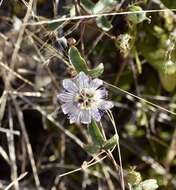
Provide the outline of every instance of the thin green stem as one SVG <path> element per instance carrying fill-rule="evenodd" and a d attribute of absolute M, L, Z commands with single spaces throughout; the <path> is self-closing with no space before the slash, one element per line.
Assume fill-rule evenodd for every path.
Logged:
<path fill-rule="evenodd" d="M 119 138 L 118 137 L 117 142 L 118 153 L 119 159 L 120 170 L 121 178 L 121 182 L 122 190 L 126 190 L 125 189 L 124 174 L 123 169 L 121 155 L 120 146 L 119 142 Z M 118 136 L 118 132 L 117 131 L 116 126 L 112 112 L 109 110 L 108 112 L 107 110 L 107 115 L 108 115 L 113 125 L 116 136 Z"/>

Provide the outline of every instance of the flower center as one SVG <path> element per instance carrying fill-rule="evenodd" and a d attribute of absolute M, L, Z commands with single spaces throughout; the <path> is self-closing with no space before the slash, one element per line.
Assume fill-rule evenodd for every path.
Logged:
<path fill-rule="evenodd" d="M 93 105 L 94 102 L 95 104 L 95 93 L 92 89 L 88 89 L 86 88 L 84 89 L 83 89 L 78 93 L 75 95 L 75 102 L 77 106 L 81 109 L 88 109 L 92 107 Z"/>

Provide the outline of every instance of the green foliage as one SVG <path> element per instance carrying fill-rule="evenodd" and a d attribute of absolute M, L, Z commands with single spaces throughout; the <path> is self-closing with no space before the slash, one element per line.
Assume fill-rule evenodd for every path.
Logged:
<path fill-rule="evenodd" d="M 90 14 L 94 13 L 93 12 L 93 9 L 95 5 L 91 0 L 81 0 L 81 6 Z"/>
<path fill-rule="evenodd" d="M 109 140 L 108 139 L 105 143 L 104 141 L 103 148 L 104 150 L 108 150 L 113 148 L 113 147 L 117 145 L 117 140 L 118 142 L 119 138 L 117 135 L 112 136 Z"/>
<path fill-rule="evenodd" d="M 176 86 L 176 63 L 175 65 L 176 60 L 175 41 L 175 37 L 173 36 L 169 36 L 167 24 L 166 24 L 166 28 L 162 28 L 158 25 L 152 24 L 152 26 L 146 26 L 145 24 L 144 30 L 144 34 L 143 38 L 140 39 L 140 43 L 137 44 L 139 49 L 141 53 L 149 63 L 150 64 L 156 69 L 160 78 L 161 83 L 163 87 L 166 91 L 170 92 L 174 91 L 174 90 Z M 165 24 L 166 23 L 167 23 L 170 18 L 166 15 L 164 15 Z M 172 29 L 173 19 L 171 23 L 169 20 L 170 26 Z M 171 50 L 167 51 L 169 47 L 171 46 Z M 169 46 L 167 45 L 167 42 L 169 42 Z M 169 41 L 167 40 L 170 39 Z"/>
<path fill-rule="evenodd" d="M 146 180 L 142 182 L 138 185 L 134 186 L 131 187 L 132 190 L 154 190 L 158 189 L 158 185 L 156 180 L 154 179 L 148 179 L 150 180 Z"/>
<path fill-rule="evenodd" d="M 128 10 L 131 12 L 138 12 L 139 10 L 139 13 L 129 13 L 127 17 L 129 21 L 133 23 L 133 24 L 137 24 L 143 22 L 145 20 L 150 20 L 146 17 L 146 13 L 142 11 L 144 10 L 139 6 L 130 6 Z"/>
<path fill-rule="evenodd" d="M 102 16 L 101 17 L 97 17 L 96 20 L 97 26 L 103 30 L 105 31 L 109 31 L 112 27 L 111 23 L 108 21 L 106 17 Z"/>
<path fill-rule="evenodd" d="M 91 154 L 95 154 L 100 151 L 101 147 L 99 145 L 89 144 L 84 146 L 85 152 L 86 150 L 89 154 L 93 155 Z"/>
<path fill-rule="evenodd" d="M 150 179 L 143 181 L 141 184 L 143 190 L 156 190 L 158 187 L 157 181 L 154 179 Z"/>
<path fill-rule="evenodd" d="M 87 68 L 88 70 L 85 60 L 81 57 L 80 53 L 76 47 L 72 46 L 69 50 L 68 52 L 69 58 L 70 63 L 74 66 L 75 69 L 78 73 L 82 71 L 85 72 L 87 72 Z"/>
<path fill-rule="evenodd" d="M 92 121 L 90 125 L 89 123 L 89 127 L 88 130 L 89 128 L 89 133 L 94 144 L 95 145 L 102 147 L 105 141 L 105 140 L 102 135 L 99 128 L 98 127 L 95 121 Z"/>
<path fill-rule="evenodd" d="M 106 140 L 105 139 L 102 135 L 102 134 L 96 122 L 94 121 L 92 121 L 90 125 L 89 123 L 88 130 L 88 132 L 91 138 L 92 142 L 92 143 L 89 144 L 84 146 L 84 149 L 90 154 L 94 154 L 100 152 L 102 150 L 106 151 L 107 150 L 111 149 L 115 146 L 116 146 L 119 139 L 120 138 L 116 135 L 112 136 L 110 139 Z"/>
<path fill-rule="evenodd" d="M 176 73 L 172 74 L 163 74 L 163 72 L 159 72 L 159 74 L 160 80 L 162 84 L 164 89 L 169 92 L 173 92 L 175 90 L 176 84 Z"/>
<path fill-rule="evenodd" d="M 95 4 L 90 0 L 81 0 L 81 4 L 84 9 L 90 14 L 98 14 L 104 12 L 109 11 L 113 9 L 115 4 L 116 4 L 116 0 L 100 0 Z M 109 31 L 112 27 L 111 22 L 106 18 L 108 17 L 103 16 L 101 17 L 97 17 L 96 19 L 96 23 L 98 27 L 104 31 Z"/>
<path fill-rule="evenodd" d="M 134 171 L 134 169 L 130 170 L 129 170 L 127 174 L 127 178 L 128 182 L 129 185 L 131 190 L 154 190 L 158 189 L 159 186 L 158 185 L 156 180 L 154 179 L 150 179 L 142 181 L 142 180 L 141 176 L 139 172 Z"/>
<path fill-rule="evenodd" d="M 108 11 L 112 9 L 116 2 L 116 0 L 99 0 L 95 5 L 93 9 L 93 13 L 95 14 Z"/>
<path fill-rule="evenodd" d="M 87 74 L 94 78 L 98 77 L 103 73 L 104 69 L 104 66 L 101 62 L 96 68 L 92 69 L 89 69 L 84 59 L 82 58 L 80 53 L 76 47 L 72 46 L 72 48 L 71 46 L 68 52 L 69 60 L 70 62 L 78 73 L 82 71 Z"/>

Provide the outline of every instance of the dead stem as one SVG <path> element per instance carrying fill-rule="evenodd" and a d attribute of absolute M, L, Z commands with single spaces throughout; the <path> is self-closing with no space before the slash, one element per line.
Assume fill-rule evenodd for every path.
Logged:
<path fill-rule="evenodd" d="M 24 121 L 23 114 L 15 98 L 13 97 L 15 96 L 11 96 L 14 106 L 16 110 L 17 115 L 19 123 L 21 127 L 22 133 L 23 134 L 27 149 L 29 157 L 29 158 L 31 165 L 34 176 L 35 181 L 37 189 L 40 189 L 40 183 L 38 175 L 36 166 L 33 153 L 31 144 L 30 143 L 29 136 L 28 138 L 28 133 L 27 133 Z"/>

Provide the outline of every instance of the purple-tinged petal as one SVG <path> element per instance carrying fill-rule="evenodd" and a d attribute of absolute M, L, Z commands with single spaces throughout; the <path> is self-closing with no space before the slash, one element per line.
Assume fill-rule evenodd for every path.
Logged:
<path fill-rule="evenodd" d="M 107 92 L 105 88 L 103 88 L 103 81 L 99 79 L 93 79 L 93 80 L 87 76 L 84 72 L 80 72 L 74 79 L 66 79 L 63 81 L 63 85 L 65 89 L 65 91 L 64 92 L 59 94 L 58 97 L 63 103 L 62 108 L 63 112 L 68 115 L 71 124 L 72 123 L 82 123 L 87 124 L 91 123 L 92 118 L 93 119 L 97 121 L 101 121 L 101 113 L 105 112 L 105 111 L 110 109 L 113 107 L 113 103 L 110 101 L 106 101 L 105 99 L 107 96 Z"/>
<path fill-rule="evenodd" d="M 78 87 L 77 86 L 73 81 L 69 79 L 65 79 L 64 81 L 63 79 L 63 87 L 69 92 L 73 93 L 74 91 L 74 93 L 78 91 Z"/>
<path fill-rule="evenodd" d="M 80 120 L 81 118 L 81 123 L 86 124 L 92 123 L 91 122 L 91 115 L 90 110 L 84 110 L 81 112 L 81 116 Z"/>
<path fill-rule="evenodd" d="M 57 98 L 63 102 L 69 102 L 73 101 L 73 94 L 65 92 L 59 94 L 58 93 Z"/>
<path fill-rule="evenodd" d="M 79 110 L 76 106 L 69 102 L 70 103 L 66 103 L 61 106 L 64 114 L 68 114 L 69 116 L 70 123 L 80 123 L 80 115 L 81 113 L 80 108 Z"/>
<path fill-rule="evenodd" d="M 72 110 L 74 106 L 72 102 L 66 102 L 68 103 L 64 103 L 61 107 L 64 114 L 70 113 Z"/>
<path fill-rule="evenodd" d="M 103 85 L 103 81 L 99 79 L 94 79 L 90 81 L 90 87 L 96 89 Z"/>
<path fill-rule="evenodd" d="M 79 124 L 80 123 L 81 111 L 76 110 L 78 111 L 74 113 L 72 113 L 69 115 L 70 123 L 75 123 Z"/>
<path fill-rule="evenodd" d="M 91 114 L 94 119 L 99 122 L 101 118 L 100 111 L 99 113 L 98 109 L 95 108 L 91 110 Z"/>
<path fill-rule="evenodd" d="M 106 98 L 108 95 L 107 89 L 106 91 L 105 88 L 101 88 L 101 89 L 96 90 L 96 98 L 99 99 Z"/>
<path fill-rule="evenodd" d="M 107 110 L 111 109 L 114 105 L 111 101 L 107 101 L 103 100 L 99 103 L 98 108 L 101 110 Z"/>
<path fill-rule="evenodd" d="M 76 83 L 79 87 L 81 89 L 90 87 L 89 86 L 89 78 L 84 72 L 80 72 L 76 78 L 75 79 Z"/>

